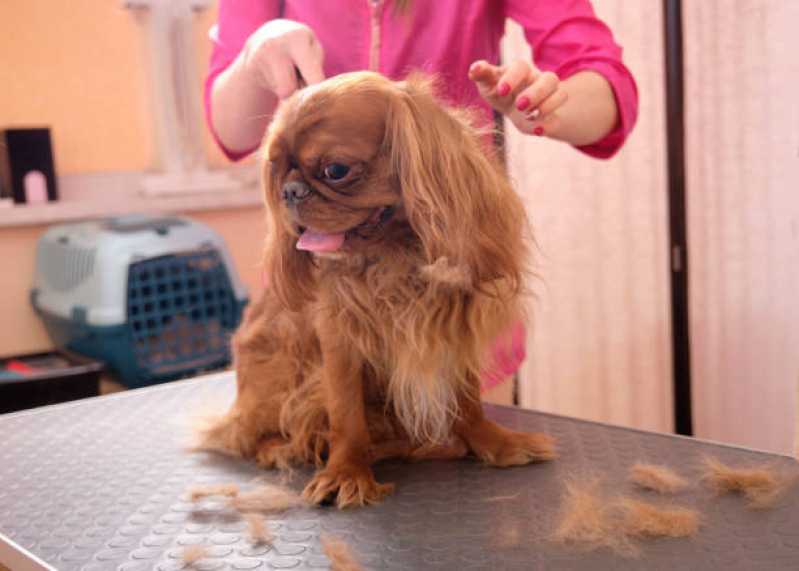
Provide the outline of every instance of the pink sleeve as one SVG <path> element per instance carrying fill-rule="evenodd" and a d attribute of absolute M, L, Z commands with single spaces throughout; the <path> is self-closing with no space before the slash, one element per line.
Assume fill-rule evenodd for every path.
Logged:
<path fill-rule="evenodd" d="M 250 154 L 255 148 L 245 152 L 233 152 L 225 148 L 214 129 L 212 121 L 211 92 L 213 84 L 219 74 L 232 63 L 241 51 L 248 37 L 265 22 L 279 17 L 279 0 L 219 0 L 217 24 L 211 28 L 209 34 L 213 45 L 208 73 L 204 89 L 204 106 L 207 125 L 213 137 L 221 149 L 229 159 L 236 161 Z"/>
<path fill-rule="evenodd" d="M 533 50 L 533 60 L 540 69 L 554 71 L 562 80 L 582 70 L 590 70 L 601 74 L 611 85 L 619 111 L 619 123 L 603 140 L 577 149 L 597 158 L 610 158 L 618 151 L 635 124 L 638 107 L 638 93 L 634 78 L 622 61 L 622 48 L 615 43 L 611 30 L 595 15 L 589 0 L 505 0 L 506 16 L 516 21 L 524 27 L 526 37 Z"/>
<path fill-rule="evenodd" d="M 481 376 L 481 391 L 485 391 L 498 385 L 516 373 L 526 356 L 526 331 L 523 322 L 515 322 L 513 326 L 496 340 L 489 356 L 488 366 Z"/>

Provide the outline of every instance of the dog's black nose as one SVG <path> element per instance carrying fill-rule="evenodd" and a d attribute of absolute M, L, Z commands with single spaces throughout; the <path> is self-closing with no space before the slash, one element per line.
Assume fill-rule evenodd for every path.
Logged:
<path fill-rule="evenodd" d="M 288 204 L 291 205 L 297 204 L 308 198 L 311 194 L 311 188 L 306 183 L 299 181 L 290 181 L 283 186 L 282 193 L 284 201 Z"/>

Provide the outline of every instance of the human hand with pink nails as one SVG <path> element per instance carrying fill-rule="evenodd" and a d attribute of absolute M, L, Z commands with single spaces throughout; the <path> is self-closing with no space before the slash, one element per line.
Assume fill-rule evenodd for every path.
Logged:
<path fill-rule="evenodd" d="M 230 151 L 237 155 L 245 154 L 257 146 L 262 139 L 267 126 L 279 102 L 303 86 L 318 83 L 325 79 L 323 68 L 324 50 L 313 30 L 305 24 L 284 19 L 274 19 L 263 24 L 247 38 L 240 52 L 215 83 L 211 93 L 214 104 L 214 111 L 211 121 L 216 133 Z"/>
<path fill-rule="evenodd" d="M 588 71 L 579 72 L 562 81 L 553 71 L 541 71 L 530 61 L 516 60 L 507 65 L 497 66 L 480 59 L 469 67 L 469 77 L 476 85 L 481 96 L 496 110 L 504 115 L 523 133 L 554 138 L 576 145 L 586 145 L 602 139 L 613 129 L 618 120 L 618 110 L 611 87 L 601 75 Z"/>

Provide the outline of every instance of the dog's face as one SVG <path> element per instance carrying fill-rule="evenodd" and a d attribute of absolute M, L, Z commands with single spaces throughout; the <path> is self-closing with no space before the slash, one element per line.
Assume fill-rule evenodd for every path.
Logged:
<path fill-rule="evenodd" d="M 441 263 L 463 269 L 477 283 L 504 278 L 518 285 L 522 273 L 524 212 L 520 202 L 498 166 L 487 157 L 483 140 L 459 113 L 446 109 L 436 100 L 428 83 L 417 78 L 395 83 L 375 73 L 361 72 L 341 75 L 298 92 L 280 106 L 266 138 L 265 196 L 271 217 L 271 240 L 267 252 L 268 270 L 277 294 L 289 307 L 298 307 L 314 294 L 314 258 L 350 256 L 363 253 L 379 258 L 387 249 L 411 248 L 421 256 L 420 267 Z"/>
<path fill-rule="evenodd" d="M 384 236 L 381 231 L 396 215 L 401 202 L 401 193 L 391 175 L 389 148 L 385 143 L 386 125 L 390 104 L 390 84 L 381 82 L 356 82 L 344 88 L 341 84 L 307 89 L 285 104 L 272 130 L 268 146 L 269 175 L 271 179 L 268 200 L 282 218 L 289 233 L 297 237 L 297 249 L 323 256 L 332 253 L 347 255 L 363 249 Z"/>

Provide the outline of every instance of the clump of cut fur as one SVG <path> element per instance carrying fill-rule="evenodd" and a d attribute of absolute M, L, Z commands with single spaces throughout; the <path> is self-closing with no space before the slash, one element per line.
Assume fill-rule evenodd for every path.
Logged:
<path fill-rule="evenodd" d="M 646 502 L 624 497 L 619 499 L 618 505 L 623 514 L 622 529 L 627 536 L 652 538 L 659 537 L 686 537 L 695 535 L 699 527 L 700 518 L 697 511 L 683 507 L 675 506 L 668 506 L 662 507 Z"/>
<path fill-rule="evenodd" d="M 361 564 L 357 561 L 348 544 L 338 538 L 327 535 L 321 536 L 321 543 L 325 554 L 331 562 L 331 571 L 363 571 Z"/>
<path fill-rule="evenodd" d="M 704 457 L 704 470 L 702 480 L 720 495 L 731 493 L 742 494 L 748 501 L 748 506 L 753 509 L 768 509 L 774 507 L 778 501 L 796 481 L 797 477 L 777 473 L 773 466 L 766 465 L 744 468 L 733 468 L 712 457 Z"/>
<path fill-rule="evenodd" d="M 205 485 L 196 485 L 189 488 L 188 493 L 191 501 L 195 502 L 203 498 L 215 496 L 234 497 L 238 495 L 239 491 L 238 485 L 234 483 L 227 484 Z"/>
<path fill-rule="evenodd" d="M 605 548 L 624 556 L 631 557 L 638 555 L 638 549 L 624 535 L 613 515 L 611 507 L 600 491 L 601 483 L 600 478 L 594 477 L 583 482 L 572 480 L 566 483 L 559 517 L 552 539 L 557 542 L 576 545 L 588 551 Z"/>
<path fill-rule="evenodd" d="M 682 491 L 688 487 L 688 482 L 674 471 L 668 467 L 659 465 L 636 463 L 631 467 L 629 478 L 633 483 L 642 488 L 664 494 L 673 494 Z"/>
<path fill-rule="evenodd" d="M 293 491 L 283 487 L 274 485 L 263 485 L 253 490 L 245 492 L 241 492 L 235 497 L 231 498 L 228 505 L 243 513 L 251 512 L 270 513 L 279 513 L 305 504 L 300 496 Z"/>
<path fill-rule="evenodd" d="M 247 513 L 243 515 L 247 525 L 247 529 L 250 540 L 256 545 L 271 544 L 273 537 L 269 530 L 263 517 L 255 513 Z"/>
<path fill-rule="evenodd" d="M 191 566 L 203 559 L 208 555 L 208 550 L 205 546 L 199 545 L 192 545 L 183 549 L 182 554 L 182 560 L 186 565 Z"/>
<path fill-rule="evenodd" d="M 552 539 L 558 542 L 574 545 L 585 550 L 608 549 L 624 557 L 635 557 L 640 555 L 640 546 L 632 540 L 665 537 L 677 538 L 696 535 L 701 519 L 696 510 L 673 505 L 661 506 L 624 496 L 610 498 L 601 492 L 601 480 L 595 476 L 582 481 L 573 480 L 566 482 L 560 513 Z"/>

